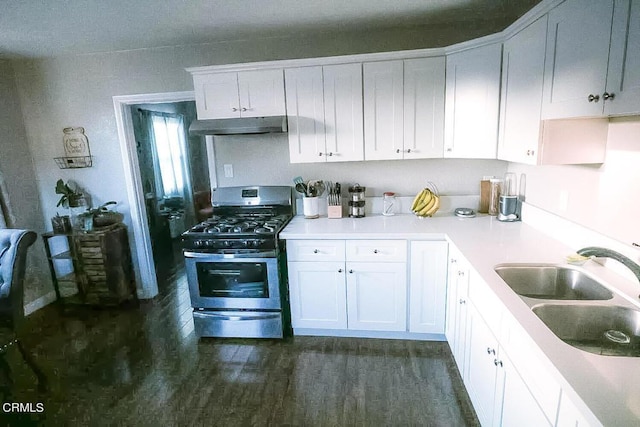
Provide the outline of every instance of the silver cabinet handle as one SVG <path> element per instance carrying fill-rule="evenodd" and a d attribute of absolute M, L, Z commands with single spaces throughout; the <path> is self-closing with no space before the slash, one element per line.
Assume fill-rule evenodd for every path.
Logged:
<path fill-rule="evenodd" d="M 603 95 L 603 100 L 614 100 L 615 96 L 615 95 L 616 94 L 612 93 L 605 92 Z"/>
<path fill-rule="evenodd" d="M 454 264 L 457 263 L 457 260 L 452 258 L 450 261 L 450 263 Z"/>
<path fill-rule="evenodd" d="M 460 303 L 461 305 L 466 303 L 466 302 L 465 300 L 461 298 L 459 301 L 459 305 Z"/>
<path fill-rule="evenodd" d="M 588 99 L 589 102 L 598 102 L 600 98 L 600 96 L 598 95 L 589 94 Z"/>
<path fill-rule="evenodd" d="M 487 347 L 487 354 L 491 354 L 495 355 L 496 354 L 495 349 L 493 349 L 489 347 Z"/>
<path fill-rule="evenodd" d="M 238 108 L 234 107 L 232 107 L 232 111 L 237 112 L 238 110 Z"/>
<path fill-rule="evenodd" d="M 464 276 L 465 275 L 464 271 L 459 271 L 458 274 L 460 276 Z"/>
<path fill-rule="evenodd" d="M 526 156 L 533 156 L 535 152 L 534 150 L 527 150 L 526 154 L 528 155 Z"/>
<path fill-rule="evenodd" d="M 244 107 L 240 110 L 244 112 L 248 110 L 248 109 Z"/>
<path fill-rule="evenodd" d="M 494 365 L 499 367 L 503 367 L 503 362 L 497 359 L 494 359 Z"/>

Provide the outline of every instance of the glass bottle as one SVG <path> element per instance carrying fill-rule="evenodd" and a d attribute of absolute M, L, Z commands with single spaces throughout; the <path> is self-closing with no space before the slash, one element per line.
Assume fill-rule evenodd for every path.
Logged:
<path fill-rule="evenodd" d="M 382 214 L 386 216 L 390 216 L 395 215 L 396 207 L 396 198 L 395 193 L 391 192 L 384 192 L 383 195 L 383 209 Z"/>

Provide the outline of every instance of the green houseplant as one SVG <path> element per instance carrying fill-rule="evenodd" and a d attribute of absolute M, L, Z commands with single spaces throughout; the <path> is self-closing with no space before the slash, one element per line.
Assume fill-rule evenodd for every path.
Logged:
<path fill-rule="evenodd" d="M 86 205 L 85 195 L 80 189 L 74 186 L 76 188 L 72 188 L 68 183 L 64 183 L 63 179 L 59 179 L 56 183 L 55 190 L 56 194 L 62 195 L 61 196 L 56 206 L 57 207 L 61 206 L 70 208 L 79 207 Z"/>
<path fill-rule="evenodd" d="M 89 209 L 81 215 L 85 218 L 92 218 L 92 223 L 93 227 L 105 227 L 117 223 L 122 222 L 124 216 L 120 213 L 109 209 L 109 206 L 115 205 L 118 203 L 114 201 L 109 201 L 101 205 L 96 208 Z"/>

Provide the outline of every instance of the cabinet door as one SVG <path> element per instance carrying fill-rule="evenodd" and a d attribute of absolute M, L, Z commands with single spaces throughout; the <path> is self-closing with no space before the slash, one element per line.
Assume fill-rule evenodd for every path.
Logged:
<path fill-rule="evenodd" d="M 467 307 L 469 280 L 469 269 L 465 261 L 458 252 L 454 252 L 450 260 L 449 275 L 449 286 L 447 308 L 448 312 L 447 316 L 448 322 L 447 329 L 448 333 L 447 337 L 455 360 L 462 375 L 465 371 L 465 354 L 467 323 Z"/>
<path fill-rule="evenodd" d="M 496 376 L 497 368 L 494 363 L 497 359 L 497 355 L 499 350 L 497 341 L 489 328 L 471 304 L 468 309 L 467 330 L 467 354 L 465 366 L 466 371 L 463 378 L 468 393 L 481 425 L 485 426 L 494 425 L 494 415 L 496 388 Z"/>
<path fill-rule="evenodd" d="M 318 154 L 326 152 L 325 144 L 324 109 L 323 78 L 322 67 L 305 67 L 285 70 L 286 107 L 287 111 L 290 163 L 303 163 L 325 161 L 325 157 Z"/>
<path fill-rule="evenodd" d="M 444 333 L 446 300 L 447 262 L 447 242 L 439 241 L 419 242 L 411 242 L 409 298 L 410 302 L 409 311 L 409 331 L 425 333 Z"/>
<path fill-rule="evenodd" d="M 494 424 L 507 427 L 512 426 L 527 426 L 538 427 L 551 426 L 552 424 L 546 417 L 544 413 L 509 359 L 500 349 L 500 354 L 498 359 L 497 386 L 497 395 L 495 409 Z"/>
<path fill-rule="evenodd" d="M 544 96 L 542 116 L 547 119 L 589 116 L 599 116 L 603 114 L 603 102 L 602 97 L 606 81 L 614 0 L 567 0 L 549 13 L 547 45 L 544 85 Z M 592 98 L 598 96 L 597 100 Z"/>
<path fill-rule="evenodd" d="M 365 63 L 363 67 L 364 97 L 364 130 L 365 160 L 402 159 L 403 155 L 403 60 L 391 61 Z"/>
<path fill-rule="evenodd" d="M 445 80 L 445 57 L 440 57 L 404 60 L 404 142 L 403 146 L 405 159 L 432 158 L 442 158 L 444 142 Z"/>
<path fill-rule="evenodd" d="M 505 42 L 503 56 L 502 90 L 501 97 L 501 119 L 500 140 L 498 148 L 498 159 L 536 165 L 539 152 L 543 82 L 547 26 L 547 16 L 543 16 L 523 30 Z"/>
<path fill-rule="evenodd" d="M 356 330 L 398 331 L 406 331 L 406 312 L 407 300 L 406 277 L 406 263 L 385 263 L 347 262 L 347 286 L 348 328 Z"/>
<path fill-rule="evenodd" d="M 495 159 L 497 147 L 500 83 L 502 44 L 493 44 L 452 54 L 447 57 L 446 78 L 445 146 L 444 157 L 459 158 L 480 158 Z"/>
<path fill-rule="evenodd" d="M 325 114 L 326 154 L 328 162 L 347 161 L 355 161 L 364 160 L 363 119 L 362 74 L 361 64 L 340 64 L 342 65 L 323 66 Z"/>
<path fill-rule="evenodd" d="M 605 101 L 605 113 L 609 115 L 632 114 L 640 114 L 640 0 L 616 0 L 613 18 L 612 33 L 606 92 L 610 95 L 614 95 L 613 99 Z"/>
<path fill-rule="evenodd" d="M 238 90 L 239 94 L 241 117 L 248 117 L 283 116 L 286 114 L 285 108 L 284 78 L 282 69 L 275 69 L 273 70 L 266 70 L 244 71 L 238 73 Z"/>
<path fill-rule="evenodd" d="M 206 119 L 229 118 L 240 117 L 240 105 L 239 101 L 237 73 L 234 72 L 230 73 L 196 74 L 193 77 L 196 102 L 196 106 L 198 119 Z"/>
<path fill-rule="evenodd" d="M 288 266 L 290 299 L 292 323 L 293 328 L 347 329 L 347 312 L 344 264 L 336 262 L 289 262 Z"/>

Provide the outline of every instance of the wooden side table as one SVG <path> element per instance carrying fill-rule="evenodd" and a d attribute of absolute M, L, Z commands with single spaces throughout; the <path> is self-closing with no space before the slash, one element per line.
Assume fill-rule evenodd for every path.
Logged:
<path fill-rule="evenodd" d="M 91 232 L 63 235 L 48 233 L 43 235 L 56 295 L 60 300 L 59 282 L 67 277 L 58 277 L 53 264 L 55 259 L 72 259 L 74 270 L 72 277 L 66 279 L 74 281 L 78 289 L 78 302 L 83 304 L 98 305 L 117 305 L 125 301 L 137 299 L 126 226 L 119 223 L 110 226 L 98 228 Z M 52 255 L 48 241 L 55 236 L 65 236 L 70 250 L 62 254 Z"/>

